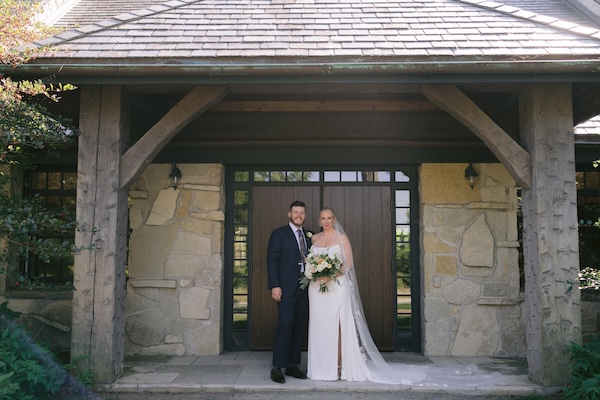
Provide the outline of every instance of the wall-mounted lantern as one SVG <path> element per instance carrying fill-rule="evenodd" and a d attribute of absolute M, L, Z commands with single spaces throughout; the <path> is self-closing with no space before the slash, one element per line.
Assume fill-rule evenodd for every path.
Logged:
<path fill-rule="evenodd" d="M 469 164 L 465 170 L 464 175 L 465 178 L 468 182 L 471 188 L 472 189 L 473 189 L 475 185 L 476 179 L 478 177 L 478 173 L 477 172 L 474 168 L 471 162 Z"/>
<path fill-rule="evenodd" d="M 171 171 L 169 175 L 170 181 L 171 179 L 171 184 L 175 190 L 177 187 L 178 183 L 182 176 L 181 170 L 179 169 L 175 163 L 174 163 Z"/>

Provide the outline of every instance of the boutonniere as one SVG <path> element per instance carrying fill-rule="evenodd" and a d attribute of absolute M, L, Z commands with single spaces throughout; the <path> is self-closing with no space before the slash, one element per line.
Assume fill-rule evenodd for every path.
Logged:
<path fill-rule="evenodd" d="M 309 231 L 307 231 L 305 235 L 309 240 L 313 235 L 313 233 Z"/>

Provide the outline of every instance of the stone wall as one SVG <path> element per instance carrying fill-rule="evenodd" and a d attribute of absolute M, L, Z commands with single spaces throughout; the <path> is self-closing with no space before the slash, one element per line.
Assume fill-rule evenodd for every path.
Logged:
<path fill-rule="evenodd" d="M 465 164 L 424 164 L 420 170 L 422 274 L 423 296 L 423 347 L 425 355 L 440 356 L 524 356 L 526 351 L 523 301 L 519 288 L 517 209 L 517 189 L 514 181 L 501 164 L 474 164 L 479 175 L 475 187 L 471 189 L 464 177 Z"/>
<path fill-rule="evenodd" d="M 130 241 L 126 311 L 125 349 L 127 354 L 167 354 L 172 355 L 195 354 L 203 355 L 220 353 L 222 349 L 222 302 L 224 219 L 224 173 L 222 165 L 206 164 L 178 165 L 182 173 L 182 179 L 176 188 L 169 185 L 170 164 L 152 164 L 147 169 L 130 190 Z"/>

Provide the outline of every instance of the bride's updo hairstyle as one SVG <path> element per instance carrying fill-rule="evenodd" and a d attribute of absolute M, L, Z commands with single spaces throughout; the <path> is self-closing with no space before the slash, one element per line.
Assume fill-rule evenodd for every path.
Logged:
<path fill-rule="evenodd" d="M 336 217 L 335 213 L 331 207 L 325 207 L 321 209 L 320 212 L 321 213 L 325 211 L 329 211 L 332 215 L 335 220 L 336 218 Z"/>

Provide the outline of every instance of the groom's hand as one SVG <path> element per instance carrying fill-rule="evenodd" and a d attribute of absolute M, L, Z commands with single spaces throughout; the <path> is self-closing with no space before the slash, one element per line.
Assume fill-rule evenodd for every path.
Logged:
<path fill-rule="evenodd" d="M 275 287 L 273 288 L 272 289 L 272 298 L 277 302 L 281 302 L 282 290 L 280 287 Z"/>

